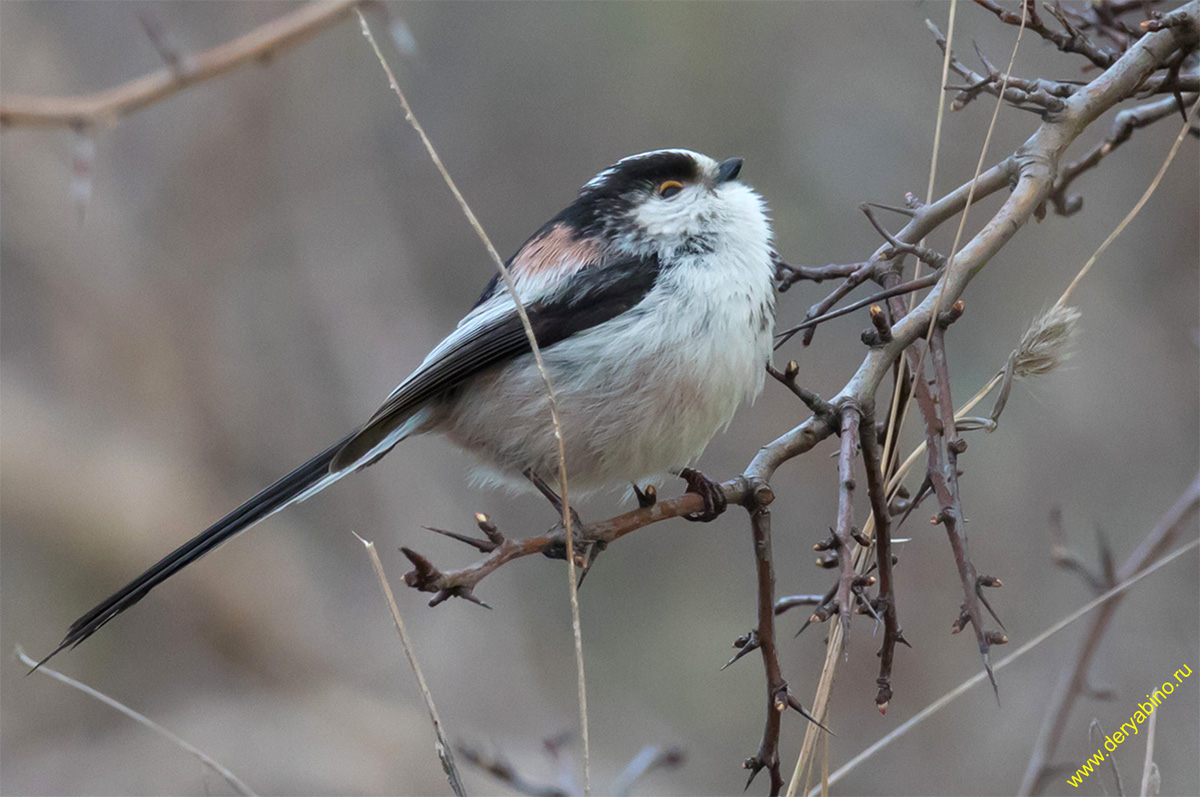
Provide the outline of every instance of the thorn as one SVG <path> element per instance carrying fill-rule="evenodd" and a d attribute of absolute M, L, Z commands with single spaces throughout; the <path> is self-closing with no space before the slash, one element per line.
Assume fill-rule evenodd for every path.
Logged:
<path fill-rule="evenodd" d="M 787 696 L 787 705 L 795 710 L 808 721 L 827 733 L 836 737 L 835 733 L 821 723 L 803 707 L 799 700 L 789 693 Z"/>
<path fill-rule="evenodd" d="M 438 534 L 446 536 L 473 547 L 484 553 L 490 553 L 498 546 L 490 540 L 480 540 L 458 533 L 433 527 L 424 526 L 425 529 Z"/>
<path fill-rule="evenodd" d="M 916 215 L 915 210 L 921 206 L 920 200 L 916 200 L 916 205 L 911 205 L 907 207 L 901 207 L 872 202 L 864 203 L 871 207 L 895 213 L 911 218 Z M 906 202 L 909 198 L 916 199 L 913 194 L 909 193 L 906 196 Z"/>

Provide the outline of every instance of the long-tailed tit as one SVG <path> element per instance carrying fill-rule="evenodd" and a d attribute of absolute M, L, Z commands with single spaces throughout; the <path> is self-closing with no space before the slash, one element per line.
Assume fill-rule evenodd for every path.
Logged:
<path fill-rule="evenodd" d="M 518 297 L 526 309 L 556 393 L 571 493 L 628 485 L 669 472 L 683 475 L 705 499 L 705 512 L 690 519 L 708 520 L 725 507 L 719 487 L 688 467 L 732 417 L 738 405 L 761 392 L 774 329 L 774 290 L 770 227 L 761 196 L 736 179 L 743 161 L 735 157 L 719 163 L 693 151 L 670 149 L 627 157 L 585 183 L 576 199 L 528 239 L 507 263 Z M 54 653 L 81 642 L 162 582 L 240 532 L 289 505 L 310 497 L 347 475 L 372 464 L 409 436 L 438 431 L 479 457 L 482 482 L 528 488 L 532 484 L 555 499 L 547 483 L 557 481 L 558 455 L 546 390 L 512 297 L 501 280 L 493 277 L 474 308 L 398 387 L 364 425 L 258 494 L 172 553 L 76 621 Z"/>

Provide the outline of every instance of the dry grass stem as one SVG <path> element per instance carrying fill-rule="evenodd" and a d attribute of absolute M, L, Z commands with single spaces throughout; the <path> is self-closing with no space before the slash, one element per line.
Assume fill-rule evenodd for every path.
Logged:
<path fill-rule="evenodd" d="M 81 682 L 47 666 L 38 666 L 38 662 L 27 655 L 21 646 L 16 645 L 15 654 L 19 661 L 40 673 L 81 691 L 118 711 L 154 732 L 162 736 L 181 749 L 193 756 L 227 782 L 239 795 L 255 795 L 247 785 L 223 765 L 179 736 L 140 713 L 128 707 L 116 700 Z"/>
<path fill-rule="evenodd" d="M 537 339 L 510 273 L 482 226 L 457 187 L 429 138 L 417 119 L 376 41 L 362 12 L 356 8 L 364 36 L 372 48 L 389 81 L 389 86 L 398 97 L 405 111 L 406 120 L 417 133 L 436 168 L 459 205 L 464 215 L 490 255 L 513 301 L 520 318 L 539 372 L 546 388 L 551 420 L 558 449 L 560 494 L 562 507 L 562 520 L 565 530 L 566 557 L 571 614 L 576 663 L 577 696 L 579 705 L 583 750 L 585 795 L 590 794 L 590 746 L 586 692 L 573 538 L 564 444 L 555 391 L 545 365 Z"/>
<path fill-rule="evenodd" d="M 351 532 L 365 547 L 379 582 L 398 632 L 405 655 L 416 677 L 435 732 L 435 748 L 452 790 L 457 797 L 465 797 L 466 792 L 454 760 L 452 747 L 445 735 L 443 727 L 427 683 L 417 660 L 384 569 L 373 542 L 368 541 L 356 533 Z"/>

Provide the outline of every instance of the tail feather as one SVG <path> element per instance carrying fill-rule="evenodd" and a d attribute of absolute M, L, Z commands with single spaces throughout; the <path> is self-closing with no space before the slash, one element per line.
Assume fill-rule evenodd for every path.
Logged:
<path fill-rule="evenodd" d="M 330 465 L 338 453 L 354 435 L 349 435 L 259 493 L 201 533 L 177 549 L 74 622 L 57 648 L 38 663 L 39 667 L 62 650 L 78 645 L 119 614 L 141 600 L 151 589 L 233 537 L 290 504 L 306 499 L 354 470 L 354 467 L 331 472 Z"/>

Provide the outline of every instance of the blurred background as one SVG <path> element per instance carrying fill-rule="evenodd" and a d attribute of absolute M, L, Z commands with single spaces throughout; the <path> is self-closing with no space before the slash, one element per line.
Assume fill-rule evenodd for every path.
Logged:
<path fill-rule="evenodd" d="M 77 616 L 233 506 L 357 425 L 472 304 L 493 268 L 422 149 L 355 21 L 347 21 L 276 59 L 192 88 L 95 136 L 90 199 L 82 219 L 71 172 L 81 139 L 68 131 L 9 129 L 0 134 L 3 239 L 0 522 L 0 789 L 7 794 L 224 794 L 229 787 L 184 753 L 104 706 L 13 661 L 15 644 L 44 656 Z M 262 794 L 447 794 L 423 706 L 356 531 L 377 543 L 449 734 L 510 759 L 529 780 L 556 780 L 541 740 L 578 727 L 566 577 L 561 563 L 531 557 L 500 569 L 477 592 L 495 611 L 456 601 L 429 610 L 426 595 L 403 589 L 403 543 L 452 568 L 474 562 L 473 551 L 423 530 L 424 524 L 471 533 L 473 512 L 485 511 L 512 537 L 542 532 L 555 521 L 542 499 L 471 489 L 468 456 L 435 438 L 410 441 L 379 465 L 282 514 L 191 568 L 53 665 L 127 703 L 209 752 Z M 410 35 L 403 52 L 378 28 L 399 80 L 459 186 L 502 253 L 510 253 L 596 172 L 628 153 L 670 146 L 747 159 L 743 175 L 771 204 L 780 253 L 794 264 L 862 261 L 881 243 L 857 207 L 926 191 L 941 60 L 924 18 L 945 24 L 945 2 L 814 4 L 398 3 L 388 7 Z M 963 483 L 975 563 L 1007 586 L 991 596 L 1015 644 L 1022 643 L 1090 598 L 1086 585 L 1051 565 L 1049 513 L 1060 508 L 1069 539 L 1092 562 L 1101 531 L 1121 561 L 1194 477 L 1198 467 L 1197 146 L 1188 140 L 1156 195 L 1073 295 L 1084 317 L 1075 356 L 1058 372 L 1017 386 L 996 434 L 972 434 Z M 580 594 L 597 792 L 646 744 L 681 745 L 689 756 L 683 769 L 651 775 L 641 793 L 739 794 L 764 724 L 763 670 L 757 654 L 718 672 L 755 617 L 754 561 L 746 518 L 736 510 L 705 526 L 670 521 L 627 536 L 601 557 Z M 1178 130 L 1178 119 L 1145 130 L 1075 185 L 1086 201 L 1078 216 L 1028 225 L 972 283 L 949 341 L 955 395 L 965 399 L 987 380 L 1148 185 Z M 221 44 L 296 7 L 285 3 L 0 3 L 2 91 L 65 95 L 109 88 L 162 66 L 135 15 L 151 11 L 186 52 Z M 1077 624 L 999 675 L 1001 705 L 981 686 L 855 772 L 840 789 L 847 794 L 989 794 L 1015 791 L 1061 666 L 1081 635 Z M 835 767 L 981 667 L 972 639 L 948 634 L 961 598 L 948 544 L 920 513 L 909 523 L 897 573 L 901 623 L 914 648 L 898 650 L 890 713 L 875 711 L 876 645 L 870 621 L 857 619 L 835 690 L 829 762 Z M 1117 699 L 1081 701 L 1058 756 L 1073 769 L 1096 748 L 1086 731 L 1093 716 L 1110 732 L 1172 671 L 1198 663 L 1198 558 L 1191 554 L 1133 589 L 1101 649 L 1092 676 Z M 832 575 L 813 566 L 812 547 L 835 519 L 834 440 L 778 471 L 774 509 L 778 594 L 824 592 Z M 722 480 L 738 474 L 761 445 L 803 420 L 806 411 L 787 391 L 773 385 L 710 446 L 699 466 Z M 1200 792 L 1198 688 L 1179 689 L 1160 710 L 1157 753 L 1164 795 Z M 863 357 L 861 313 L 823 326 L 808 350 L 792 342 L 780 354 L 800 361 L 802 383 L 828 397 L 841 388 Z M 970 179 L 993 105 L 990 97 L 946 117 L 938 194 Z M 809 705 L 823 658 L 823 627 L 796 638 L 800 609 L 780 618 L 781 663 L 794 692 Z M 1017 33 L 970 3 L 960 4 L 956 51 L 972 62 L 970 41 L 1003 65 Z M 1024 77 L 1086 78 L 1083 63 L 1026 34 L 1014 72 Z M 1036 128 L 1036 116 L 1004 107 L 987 162 L 1008 154 Z M 780 298 L 779 323 L 796 322 L 832 285 L 801 284 Z M 793 767 L 804 724 L 789 714 L 781 739 L 785 773 Z M 1144 735 L 1117 751 L 1127 785 L 1139 775 Z M 625 511 L 616 494 L 578 507 L 586 520 Z M 487 794 L 505 789 L 467 766 L 468 787 Z M 1111 114 L 1076 143 L 1077 154 L 1108 133 Z M 976 230 L 1003 199 L 993 196 L 970 216 Z M 1052 784 L 1052 792 L 1103 793 L 1097 776 L 1080 788 Z M 948 251 L 953 224 L 930 241 Z"/>

